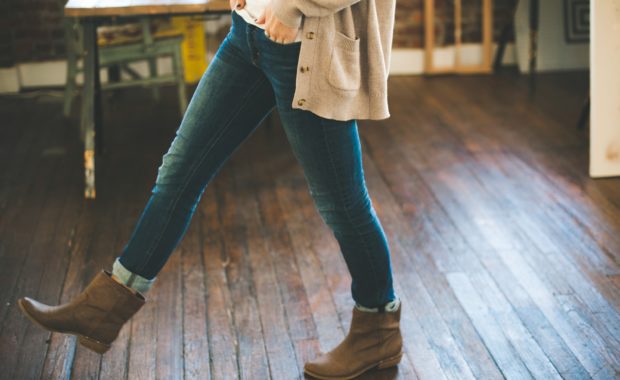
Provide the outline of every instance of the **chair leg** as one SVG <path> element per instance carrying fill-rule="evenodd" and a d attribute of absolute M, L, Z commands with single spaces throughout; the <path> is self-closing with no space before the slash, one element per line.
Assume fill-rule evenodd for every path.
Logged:
<path fill-rule="evenodd" d="M 63 113 L 65 117 L 70 117 L 72 103 L 75 93 L 76 87 L 77 65 L 77 58 L 76 53 L 71 46 L 73 46 L 73 43 L 68 43 L 69 50 L 67 56 L 67 62 L 66 81 L 64 95 L 64 100 Z"/>
<path fill-rule="evenodd" d="M 157 77 L 157 57 L 153 57 L 148 60 L 150 77 L 154 79 L 155 78 Z M 160 101 L 160 91 L 159 87 L 156 85 L 152 87 L 153 95 L 154 99 L 158 102 Z"/>
<path fill-rule="evenodd" d="M 186 87 L 184 79 L 184 73 L 182 60 L 181 49 L 180 45 L 175 51 L 173 58 L 173 71 L 176 76 L 177 80 L 178 91 L 180 112 L 182 118 L 184 114 L 187 106 L 187 100 Z"/>

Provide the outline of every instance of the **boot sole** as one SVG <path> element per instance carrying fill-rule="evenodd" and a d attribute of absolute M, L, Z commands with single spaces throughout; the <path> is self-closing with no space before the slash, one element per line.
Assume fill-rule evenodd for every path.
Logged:
<path fill-rule="evenodd" d="M 44 325 L 32 316 L 24 306 L 21 299 L 19 299 L 18 304 L 23 313 L 34 323 L 44 329 L 49 331 L 54 332 L 73 335 L 77 337 L 80 344 L 87 348 L 100 354 L 104 353 L 110 349 L 111 345 L 80 334 L 75 332 L 70 331 L 66 331 L 54 329 Z"/>
<path fill-rule="evenodd" d="M 394 356 L 389 358 L 384 359 L 374 364 L 368 366 L 353 374 L 345 376 L 346 377 L 328 376 L 320 375 L 304 369 L 304 372 L 309 375 L 318 379 L 325 380 L 347 380 L 355 378 L 370 370 L 374 368 L 383 369 L 395 366 L 399 363 L 403 355 L 403 351 Z"/>

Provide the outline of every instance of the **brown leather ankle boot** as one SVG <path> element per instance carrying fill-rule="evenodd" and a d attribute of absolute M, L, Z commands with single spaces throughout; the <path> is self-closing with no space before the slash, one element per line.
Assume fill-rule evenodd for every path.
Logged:
<path fill-rule="evenodd" d="M 402 338 L 399 326 L 402 301 L 397 311 L 387 312 L 366 312 L 353 307 L 353 314 L 348 334 L 342 342 L 330 351 L 322 354 L 313 361 L 305 363 L 304 369 L 305 373 L 316 378 L 333 380 L 340 379 L 352 379 L 373 368 L 387 368 L 398 364 L 403 354 L 402 347 Z"/>
<path fill-rule="evenodd" d="M 107 351 L 118 335 L 122 327 L 145 303 L 145 297 L 140 293 L 114 280 L 110 272 L 103 270 L 97 274 L 84 291 L 68 303 L 57 306 L 49 306 L 27 297 L 18 300 L 18 304 L 27 317 L 40 326 L 50 331 L 77 335 L 79 343 L 91 350 L 101 354 Z"/>

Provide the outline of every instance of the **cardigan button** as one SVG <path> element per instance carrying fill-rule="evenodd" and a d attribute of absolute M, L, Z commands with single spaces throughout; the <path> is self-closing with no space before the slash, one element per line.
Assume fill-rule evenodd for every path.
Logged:
<path fill-rule="evenodd" d="M 302 98 L 303 99 L 299 99 L 297 103 L 300 107 L 301 106 L 305 103 L 306 100 Z"/>
<path fill-rule="evenodd" d="M 310 70 L 309 66 L 301 66 L 300 68 L 300 72 L 303 73 L 304 73 Z"/>
<path fill-rule="evenodd" d="M 313 39 L 314 37 L 314 32 L 311 31 L 307 33 L 306 36 L 309 39 Z"/>

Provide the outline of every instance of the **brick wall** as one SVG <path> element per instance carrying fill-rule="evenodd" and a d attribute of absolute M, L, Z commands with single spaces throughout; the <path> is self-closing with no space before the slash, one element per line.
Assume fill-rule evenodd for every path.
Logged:
<path fill-rule="evenodd" d="M 64 58 L 65 53 L 62 20 L 62 10 L 65 0 L 0 0 L 0 67 L 9 67 L 21 62 L 43 61 Z M 423 8 L 424 0 L 397 0 L 396 21 L 393 48 L 419 48 L 423 46 Z M 437 46 L 453 43 L 453 0 L 435 0 L 437 21 L 435 27 Z M 481 12 L 480 8 L 481 0 L 463 0 L 463 42 L 480 41 Z M 494 34 L 496 40 L 502 27 L 512 16 L 511 12 L 516 0 L 494 0 Z"/>
<path fill-rule="evenodd" d="M 11 66 L 16 63 L 20 62 L 39 61 L 63 58 L 65 53 L 62 23 L 64 0 L 0 0 L 0 67 Z"/>

